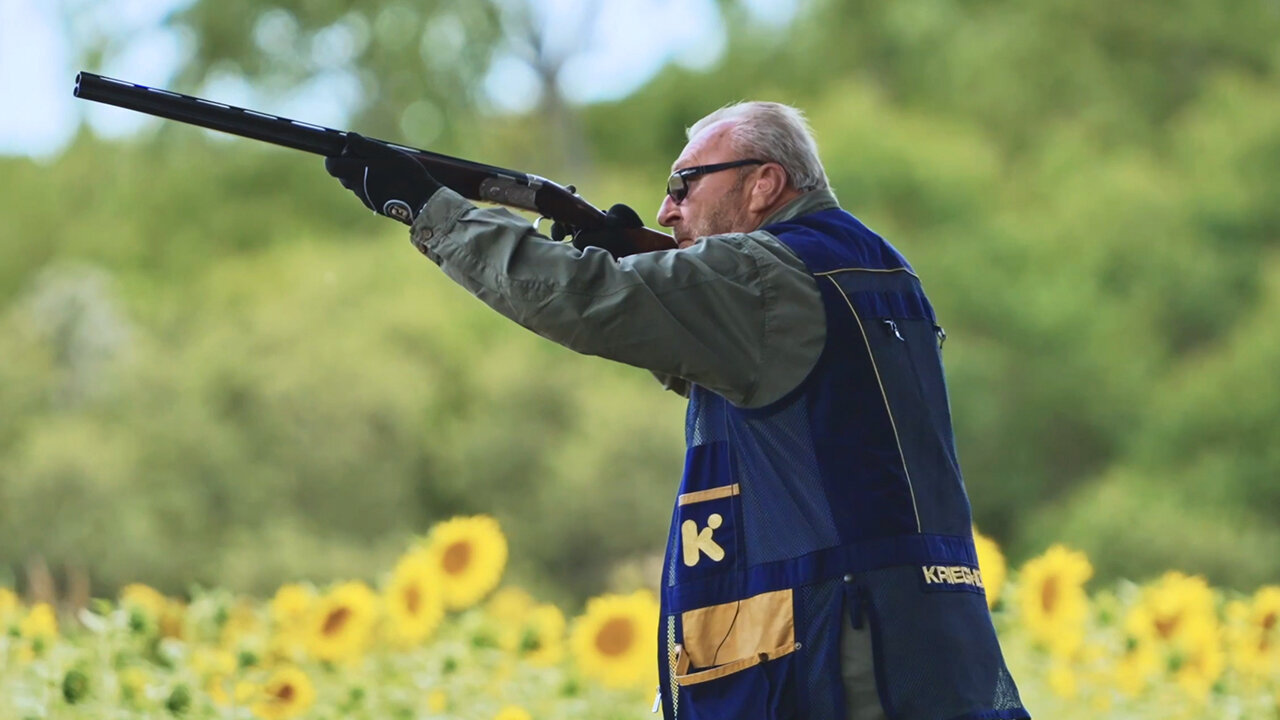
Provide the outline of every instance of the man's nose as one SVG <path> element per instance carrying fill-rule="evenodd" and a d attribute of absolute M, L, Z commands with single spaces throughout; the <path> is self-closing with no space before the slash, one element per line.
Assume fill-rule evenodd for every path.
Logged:
<path fill-rule="evenodd" d="M 673 227 L 680 217 L 680 212 L 679 207 L 672 199 L 669 195 L 665 195 L 659 209 L 657 219 L 660 226 L 667 227 Z"/>

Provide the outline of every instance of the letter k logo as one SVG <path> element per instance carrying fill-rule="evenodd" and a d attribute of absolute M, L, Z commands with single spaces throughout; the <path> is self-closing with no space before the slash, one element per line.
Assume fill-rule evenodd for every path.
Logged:
<path fill-rule="evenodd" d="M 722 516 L 718 514 L 711 514 L 707 520 L 707 527 L 699 531 L 696 522 L 690 518 L 682 523 L 681 528 L 683 563 L 688 567 L 694 567 L 700 559 L 701 553 L 705 553 L 713 561 L 717 562 L 724 559 L 725 551 L 712 538 L 713 531 L 721 526 L 723 522 Z"/>

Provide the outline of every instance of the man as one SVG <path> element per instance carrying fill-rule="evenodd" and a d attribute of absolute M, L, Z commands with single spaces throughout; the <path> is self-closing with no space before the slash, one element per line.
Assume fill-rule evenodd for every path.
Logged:
<path fill-rule="evenodd" d="M 537 333 L 576 350 L 648 369 L 688 399 L 686 468 L 673 516 L 663 581 L 659 669 L 661 702 L 666 719 L 1027 718 L 1006 668 L 988 614 L 972 541 L 970 511 L 957 464 L 940 357 L 942 332 L 913 270 L 896 250 L 836 204 L 807 124 L 797 109 L 754 101 L 724 108 L 695 123 L 674 168 L 657 219 L 673 231 L 679 249 L 628 255 L 625 237 L 616 228 L 579 235 L 572 244 L 552 242 L 506 210 L 481 210 L 438 184 L 414 160 L 357 137 L 325 166 L 370 207 L 412 223 L 412 242 L 450 276 L 496 310 Z M 617 205 L 610 213 L 615 228 L 639 226 L 633 212 Z"/>

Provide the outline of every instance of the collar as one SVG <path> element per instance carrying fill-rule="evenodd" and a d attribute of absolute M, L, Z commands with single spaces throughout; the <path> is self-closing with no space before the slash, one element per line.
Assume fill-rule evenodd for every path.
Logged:
<path fill-rule="evenodd" d="M 822 188 L 804 193 L 790 201 L 765 219 L 759 227 L 763 227 L 777 223 L 785 222 L 800 216 L 819 211 L 838 207 L 838 202 L 833 192 L 828 188 Z"/>

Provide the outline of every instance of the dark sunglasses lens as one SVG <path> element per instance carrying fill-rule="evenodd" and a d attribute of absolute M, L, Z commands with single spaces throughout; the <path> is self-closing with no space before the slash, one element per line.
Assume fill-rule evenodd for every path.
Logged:
<path fill-rule="evenodd" d="M 667 189 L 667 193 L 672 199 L 677 204 L 681 203 L 687 195 L 688 188 L 684 178 L 678 175 L 674 175 L 669 178 Z"/>

